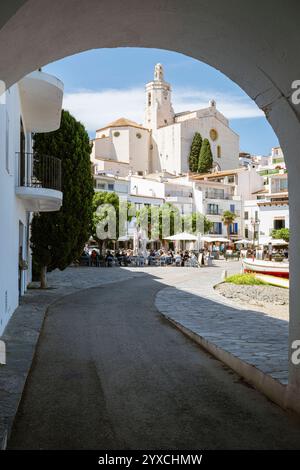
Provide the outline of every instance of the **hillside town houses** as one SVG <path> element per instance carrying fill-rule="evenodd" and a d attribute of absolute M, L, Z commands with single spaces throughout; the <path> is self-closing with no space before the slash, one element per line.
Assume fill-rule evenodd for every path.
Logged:
<path fill-rule="evenodd" d="M 230 228 L 230 236 L 232 240 L 247 238 L 251 240 L 269 236 L 273 228 L 289 228 L 289 210 L 287 180 L 287 173 L 281 148 L 273 148 L 270 156 L 252 156 L 246 153 L 240 153 L 239 137 L 230 127 L 228 119 L 218 110 L 216 102 L 212 99 L 207 108 L 177 113 L 173 110 L 171 87 L 164 79 L 164 72 L 161 64 L 156 64 L 154 72 L 154 79 L 146 85 L 144 122 L 140 124 L 125 118 L 120 118 L 97 130 L 92 143 L 91 160 L 95 191 L 115 192 L 121 199 L 131 202 L 138 209 L 145 205 L 161 206 L 165 202 L 177 207 L 182 215 L 197 212 L 206 216 L 212 223 L 210 234 L 218 237 L 227 235 L 227 230 L 222 221 L 223 211 L 232 211 L 236 217 Z M 38 70 L 26 76 L 0 96 L 0 213 L 2 221 L 0 235 L 1 258 L 0 271 L 0 335 L 4 329 L 32 278 L 30 243 L 30 223 L 34 212 L 59 210 L 63 201 L 60 161 L 50 156 L 43 156 L 43 165 L 37 166 L 32 146 L 32 133 L 49 132 L 59 128 L 62 107 L 63 85 L 57 78 Z M 192 141 L 196 131 L 209 140 L 213 157 L 213 169 L 204 174 L 189 172 L 189 155 Z"/>
<path fill-rule="evenodd" d="M 91 159 L 93 166 L 95 191 L 113 191 L 138 207 L 145 204 L 159 205 L 168 202 L 179 208 L 181 213 L 199 212 L 204 215 L 213 223 L 209 234 L 217 236 L 225 236 L 227 232 L 222 220 L 222 214 L 226 211 L 232 212 L 237 216 L 230 228 L 231 239 L 246 238 L 252 240 L 261 237 L 268 237 L 273 229 L 289 227 L 288 193 L 287 188 L 287 174 L 282 150 L 278 147 L 273 148 L 270 156 L 254 156 L 239 151 L 239 138 L 229 125 L 227 118 L 219 112 L 215 101 L 211 100 L 207 108 L 175 114 L 171 100 L 171 87 L 164 79 L 163 65 L 157 64 L 154 71 L 154 80 L 146 85 L 145 98 L 145 119 L 142 125 L 125 118 L 121 118 L 96 131 L 96 137 L 92 142 L 93 146 Z M 201 136 L 210 140 L 213 157 L 213 170 L 208 174 L 189 173 L 188 162 L 191 145 L 195 132 L 200 132 Z"/>

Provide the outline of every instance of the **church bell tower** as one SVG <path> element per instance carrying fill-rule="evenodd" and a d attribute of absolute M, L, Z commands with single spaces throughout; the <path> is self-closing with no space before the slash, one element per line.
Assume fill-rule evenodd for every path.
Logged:
<path fill-rule="evenodd" d="M 174 123 L 174 111 L 171 102 L 171 88 L 169 84 L 164 81 L 164 75 L 163 66 L 159 63 L 155 65 L 154 74 L 154 80 L 150 82 L 146 85 L 146 104 L 144 126 L 149 129 L 155 130 L 156 129 Z"/>

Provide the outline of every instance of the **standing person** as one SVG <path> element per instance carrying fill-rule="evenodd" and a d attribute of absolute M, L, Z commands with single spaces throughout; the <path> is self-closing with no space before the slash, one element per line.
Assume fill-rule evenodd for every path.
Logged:
<path fill-rule="evenodd" d="M 96 250 L 92 250 L 91 255 L 91 266 L 95 266 L 96 268 L 97 264 L 97 254 Z"/>
<path fill-rule="evenodd" d="M 182 261 L 181 266 L 183 267 L 185 266 L 185 262 L 189 259 L 189 254 L 187 250 L 183 253 L 182 254 Z"/>
<path fill-rule="evenodd" d="M 204 266 L 205 264 L 204 260 L 205 254 L 204 250 L 202 247 L 199 252 L 198 259 L 198 261 L 200 266 Z"/>

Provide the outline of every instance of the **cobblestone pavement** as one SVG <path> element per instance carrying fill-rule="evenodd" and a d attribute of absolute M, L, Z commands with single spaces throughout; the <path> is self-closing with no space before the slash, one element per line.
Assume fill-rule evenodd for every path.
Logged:
<path fill-rule="evenodd" d="M 206 276 L 207 269 L 202 269 L 200 275 L 179 283 L 174 287 L 168 287 L 160 291 L 156 298 L 156 305 L 159 311 L 169 318 L 182 325 L 211 343 L 241 359 L 245 362 L 254 366 L 283 384 L 287 384 L 288 378 L 288 321 L 272 317 L 258 311 L 236 304 L 217 293 L 212 287 L 220 280 L 220 269 L 211 269 Z M 220 262 L 219 268 L 225 266 Z M 232 265 L 229 268 L 234 269 Z"/>

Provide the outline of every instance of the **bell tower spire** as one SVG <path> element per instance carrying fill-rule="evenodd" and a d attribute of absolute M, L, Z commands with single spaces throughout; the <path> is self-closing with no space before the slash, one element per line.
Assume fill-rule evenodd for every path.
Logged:
<path fill-rule="evenodd" d="M 157 81 L 164 81 L 164 73 L 162 64 L 159 63 L 155 65 L 154 74 L 154 80 Z"/>
<path fill-rule="evenodd" d="M 146 104 L 144 126 L 147 128 L 155 130 L 155 129 L 174 123 L 174 112 L 171 101 L 171 87 L 164 79 L 164 72 L 162 64 L 159 63 L 155 65 L 154 72 L 154 80 L 146 85 Z"/>

